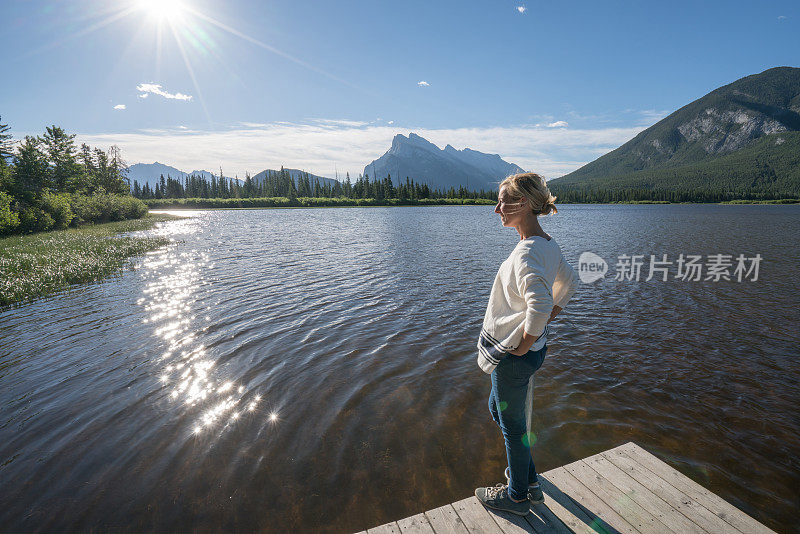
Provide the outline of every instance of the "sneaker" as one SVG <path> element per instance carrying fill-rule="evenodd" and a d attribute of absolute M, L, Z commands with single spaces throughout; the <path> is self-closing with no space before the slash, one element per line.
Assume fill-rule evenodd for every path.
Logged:
<path fill-rule="evenodd" d="M 475 490 L 476 497 L 487 507 L 512 513 L 517 515 L 524 516 L 528 514 L 530 510 L 530 503 L 528 499 L 518 502 L 513 501 L 508 494 L 508 486 L 502 484 L 498 484 L 493 487 L 480 487 Z"/>
<path fill-rule="evenodd" d="M 529 485 L 528 490 L 528 497 L 529 501 L 533 504 L 539 504 L 545 501 L 544 495 L 539 484 L 535 486 Z M 507 467 L 505 471 L 505 476 L 507 480 L 507 484 L 510 484 L 510 469 Z"/>

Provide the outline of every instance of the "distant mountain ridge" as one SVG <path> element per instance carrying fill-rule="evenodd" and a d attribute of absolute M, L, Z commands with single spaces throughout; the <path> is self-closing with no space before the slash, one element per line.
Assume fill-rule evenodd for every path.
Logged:
<path fill-rule="evenodd" d="M 391 148 L 384 155 L 365 166 L 363 174 L 382 179 L 390 174 L 396 185 L 407 177 L 417 182 L 426 183 L 435 188 L 446 189 L 464 186 L 471 190 L 496 189 L 498 183 L 506 176 L 524 171 L 520 166 L 504 161 L 498 154 L 487 154 L 467 148 L 459 151 L 449 144 L 443 149 L 412 132 L 407 137 L 401 134 L 394 136 Z"/>
<path fill-rule="evenodd" d="M 717 89 L 679 109 L 618 148 L 573 172 L 550 182 L 555 189 L 566 191 L 590 188 L 609 191 L 627 189 L 677 191 L 705 189 L 720 195 L 729 194 L 757 198 L 796 196 L 800 193 L 800 156 L 797 152 L 796 132 L 800 132 L 800 68 L 778 67 L 740 79 Z M 736 155 L 741 151 L 747 151 L 747 159 Z"/>
<path fill-rule="evenodd" d="M 394 137 L 391 148 L 382 156 L 365 167 L 364 174 L 370 176 L 371 180 L 384 178 L 390 174 L 396 184 L 408 177 L 418 183 L 426 183 L 431 187 L 445 190 L 452 187 L 457 189 L 462 186 L 474 191 L 496 189 L 499 181 L 510 174 L 525 172 L 520 166 L 504 161 L 498 154 L 488 154 L 467 148 L 459 150 L 448 144 L 443 150 L 413 132 L 407 137 L 399 133 Z M 151 164 L 139 163 L 130 166 L 127 175 L 131 184 L 136 180 L 142 188 L 147 182 L 153 189 L 162 176 L 182 180 L 193 175 L 203 177 L 210 181 L 212 177 L 217 175 L 204 170 L 188 173 L 161 163 L 155 162 Z M 296 183 L 306 173 L 312 183 L 317 179 L 322 186 L 336 184 L 337 180 L 313 174 L 297 169 L 285 169 Z M 262 182 L 269 173 L 277 174 L 280 170 L 266 169 L 251 177 L 256 184 Z M 242 184 L 244 179 L 238 178 Z"/>
<path fill-rule="evenodd" d="M 127 176 L 132 188 L 134 180 L 138 181 L 139 185 L 143 187 L 146 182 L 153 189 L 162 175 L 166 178 L 169 177 L 183 181 L 186 177 L 191 176 L 202 177 L 210 181 L 213 176 L 219 178 L 218 174 L 203 170 L 196 170 L 188 173 L 171 166 L 157 162 L 151 164 L 139 163 L 132 165 L 128 168 Z"/>
<path fill-rule="evenodd" d="M 160 179 L 161 175 L 175 179 L 184 180 L 186 177 L 193 176 L 204 178 L 209 181 L 213 177 L 218 179 L 219 174 L 213 173 L 203 170 L 197 170 L 190 172 L 184 172 L 174 167 L 157 162 L 151 164 L 139 163 L 130 166 L 128 170 L 127 176 L 132 186 L 135 179 L 143 187 L 145 183 L 148 183 L 152 189 Z M 296 169 L 285 169 L 296 183 L 298 178 L 304 174 L 308 174 L 310 180 L 318 179 L 321 185 L 329 183 L 333 186 L 336 180 L 319 176 Z M 252 180 L 257 183 L 264 179 L 267 173 L 278 173 L 280 170 L 265 169 L 252 177 Z M 226 176 L 225 178 L 237 180 L 242 184 L 245 179 L 239 178 L 233 178 Z"/>

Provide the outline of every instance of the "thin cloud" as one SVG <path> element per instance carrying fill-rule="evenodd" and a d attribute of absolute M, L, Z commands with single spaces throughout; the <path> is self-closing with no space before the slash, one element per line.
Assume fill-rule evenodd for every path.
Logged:
<path fill-rule="evenodd" d="M 239 126 L 219 131 L 183 130 L 178 128 L 115 134 L 79 135 L 79 141 L 94 146 L 120 145 L 127 162 L 161 161 L 178 168 L 218 168 L 221 164 L 226 171 L 242 176 L 247 172 L 254 174 L 266 168 L 300 168 L 321 176 L 334 177 L 337 167 L 340 177 L 347 171 L 354 180 L 368 163 L 384 154 L 391 146 L 393 137 L 399 133 L 415 132 L 440 147 L 450 144 L 458 149 L 469 148 L 491 154 L 499 154 L 503 159 L 550 178 L 566 174 L 631 139 L 642 130 L 641 126 L 597 129 L 548 128 L 544 126 L 518 126 L 477 128 L 431 129 L 383 125 L 353 126 L 332 126 L 311 121 L 304 123 L 276 122 L 257 127 Z"/>
<path fill-rule="evenodd" d="M 516 10 L 521 14 L 526 13 L 524 12 L 528 9 L 523 5 L 521 5 L 516 7 Z"/>
<path fill-rule="evenodd" d="M 142 98 L 146 98 L 150 94 L 161 96 L 167 99 L 172 99 L 177 100 L 188 101 L 192 100 L 193 96 L 177 92 L 179 93 L 170 93 L 164 90 L 160 84 L 144 83 L 137 85 L 136 90 L 140 92 L 139 97 Z"/>
<path fill-rule="evenodd" d="M 126 105 L 124 104 L 118 104 L 113 107 L 114 110 L 124 110 L 126 109 Z"/>
<path fill-rule="evenodd" d="M 606 120 L 609 118 L 608 114 L 598 113 L 593 113 L 589 114 L 585 113 L 581 113 L 574 110 L 570 110 L 566 113 L 573 119 L 581 121 L 599 121 Z"/>
<path fill-rule="evenodd" d="M 605 125 L 607 126 L 631 124 L 634 120 L 636 125 L 649 126 L 654 124 L 670 114 L 671 110 L 645 109 L 626 108 L 621 110 L 612 110 L 595 113 L 582 113 L 572 110 L 565 112 L 573 122 L 573 127 L 576 122 L 582 125 L 589 121 L 593 126 Z"/>
<path fill-rule="evenodd" d="M 548 129 L 549 128 L 564 128 L 568 127 L 568 122 L 561 120 L 553 122 L 547 124 Z"/>
<path fill-rule="evenodd" d="M 423 81 L 420 81 L 416 84 L 420 87 L 429 87 L 430 85 L 427 81 L 421 80 Z"/>
<path fill-rule="evenodd" d="M 780 20 L 784 20 L 788 18 L 784 15 L 781 15 L 777 17 L 779 21 Z"/>
<path fill-rule="evenodd" d="M 314 123 L 329 127 L 359 127 L 368 125 L 369 123 L 362 121 L 358 121 L 343 119 L 311 119 Z"/>
<path fill-rule="evenodd" d="M 641 118 L 642 123 L 650 125 L 654 124 L 671 113 L 667 110 L 660 110 L 651 109 L 647 110 L 639 110 L 639 114 Z"/>

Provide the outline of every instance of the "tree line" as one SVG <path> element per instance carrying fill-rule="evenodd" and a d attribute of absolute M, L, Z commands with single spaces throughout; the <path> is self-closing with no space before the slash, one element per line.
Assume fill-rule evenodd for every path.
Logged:
<path fill-rule="evenodd" d="M 130 196 L 128 183 L 125 177 L 127 168 L 118 146 L 113 146 L 107 151 L 84 144 L 78 148 L 75 143 L 75 134 L 68 134 L 63 128 L 53 125 L 46 128 L 43 136 L 26 136 L 15 148 L 9 125 L 0 123 L 0 234 L 22 233 L 64 228 L 86 222 L 97 222 L 141 217 L 148 211 L 144 203 Z"/>
<path fill-rule="evenodd" d="M 774 200 L 788 197 L 783 195 L 755 192 L 747 188 L 740 188 L 723 191 L 713 187 L 678 190 L 635 188 L 607 189 L 589 187 L 568 187 L 562 188 L 554 185 L 549 188 L 557 198 L 557 203 L 622 203 L 631 202 L 710 203 L 727 202 L 735 200 Z"/>
<path fill-rule="evenodd" d="M 289 171 L 282 167 L 280 171 L 267 171 L 260 177 L 254 178 L 249 175 L 242 181 L 224 177 L 220 169 L 219 177 L 212 175 L 211 180 L 203 176 L 192 175 L 179 179 L 161 175 L 152 188 L 148 182 L 141 186 L 137 180 L 133 180 L 132 193 L 138 199 L 179 199 L 194 198 L 207 199 L 266 198 L 283 197 L 292 200 L 299 198 L 358 199 L 373 199 L 379 202 L 387 199 L 409 200 L 449 198 L 474 199 L 478 198 L 496 200 L 497 191 L 472 191 L 463 186 L 447 189 L 431 188 L 428 184 L 416 182 L 408 177 L 396 186 L 389 174 L 383 179 L 370 179 L 369 174 L 361 175 L 353 182 L 347 172 L 345 182 L 324 180 L 321 184 L 318 177 L 302 172 L 293 177 Z"/>

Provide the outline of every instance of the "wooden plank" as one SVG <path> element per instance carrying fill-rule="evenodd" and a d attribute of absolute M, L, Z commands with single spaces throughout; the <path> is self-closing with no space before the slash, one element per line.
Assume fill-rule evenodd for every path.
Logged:
<path fill-rule="evenodd" d="M 504 534 L 521 534 L 528 533 L 539 534 L 534 528 L 532 524 L 528 522 L 524 516 L 519 516 L 511 513 L 490 509 L 486 509 L 493 518 Z"/>
<path fill-rule="evenodd" d="M 452 506 L 450 504 L 425 512 L 425 514 L 436 534 L 468 534 L 468 530 Z"/>
<path fill-rule="evenodd" d="M 566 494 L 549 478 L 555 469 L 539 475 L 539 480 L 542 485 L 542 490 L 548 498 L 545 502 L 550 510 L 569 528 L 574 532 L 580 534 L 587 534 L 597 532 L 613 534 L 617 531 L 597 515 L 586 509 Z"/>
<path fill-rule="evenodd" d="M 572 534 L 572 531 L 565 526 L 543 503 L 531 504 L 531 513 L 523 518 L 533 527 L 534 531 L 540 534 Z"/>
<path fill-rule="evenodd" d="M 740 510 L 720 497 L 689 478 L 634 443 L 630 442 L 619 447 L 619 451 L 624 452 L 657 475 L 699 502 L 727 523 L 742 533 L 752 534 L 759 533 L 775 533 L 773 531 Z"/>
<path fill-rule="evenodd" d="M 546 502 L 532 505 L 531 514 L 525 518 L 534 526 L 538 533 L 561 534 L 572 534 L 577 531 L 580 534 L 586 534 L 593 533 L 586 524 L 579 520 L 567 510 L 551 499 Z M 570 521 L 575 519 L 575 528 L 569 528 L 550 507 L 550 505 L 563 510 L 563 515 L 567 516 L 571 516 Z"/>
<path fill-rule="evenodd" d="M 665 501 L 611 462 L 601 454 L 584 460 L 586 464 L 616 487 L 623 493 L 666 526 L 671 532 L 693 534 L 707 534 L 704 530 L 678 510 Z"/>
<path fill-rule="evenodd" d="M 631 534 L 639 534 L 638 530 L 595 494 L 582 482 L 563 467 L 548 471 L 548 479 L 582 507 L 585 513 L 594 519 L 590 526 L 594 528 L 594 521 L 606 523 L 604 528 L 609 528 L 616 532 Z"/>
<path fill-rule="evenodd" d="M 376 527 L 367 530 L 367 534 L 400 534 L 400 530 L 396 522 L 392 522 Z"/>
<path fill-rule="evenodd" d="M 728 532 L 733 533 L 738 532 L 706 508 L 626 455 L 623 451 L 611 450 L 606 452 L 602 455 L 615 465 L 648 488 L 658 496 L 701 527 L 705 531 L 712 534 L 720 532 Z"/>
<path fill-rule="evenodd" d="M 563 534 L 572 534 L 557 518 L 554 518 L 556 522 L 564 530 L 559 530 L 551 526 L 551 520 L 545 520 L 540 517 L 542 510 L 532 511 L 526 516 L 520 516 L 510 513 L 487 508 L 476 498 L 472 498 L 496 523 L 502 533 L 507 534 L 519 534 L 524 533 L 547 534 L 554 533 Z"/>
<path fill-rule="evenodd" d="M 524 517 L 485 508 L 475 496 L 394 522 L 370 529 L 359 534 L 512 534 L 533 533 L 538 534 L 599 533 L 618 534 L 653 534 L 667 532 L 694 534 L 714 534 L 718 532 L 734 534 L 775 533 L 731 504 L 681 473 L 634 443 L 625 444 L 539 475 L 543 490 L 547 497 L 545 503 L 532 505 L 531 513 Z"/>
<path fill-rule="evenodd" d="M 644 534 L 659 534 L 668 531 L 667 527 L 618 488 L 592 468 L 583 460 L 579 460 L 563 467 L 594 493 L 598 498 L 638 531 Z"/>
<path fill-rule="evenodd" d="M 397 521 L 397 524 L 402 534 L 435 534 L 433 529 L 424 514 L 420 513 Z"/>
<path fill-rule="evenodd" d="M 473 496 L 466 499 L 453 503 L 453 507 L 470 533 L 481 534 L 503 534 L 503 532 L 483 505 L 478 501 L 477 497 Z"/>
<path fill-rule="evenodd" d="M 525 520 L 529 522 L 535 531 L 540 534 L 572 534 L 573 531 L 566 527 L 545 504 L 540 503 L 531 505 L 531 513 L 527 516 L 525 516 Z"/>

